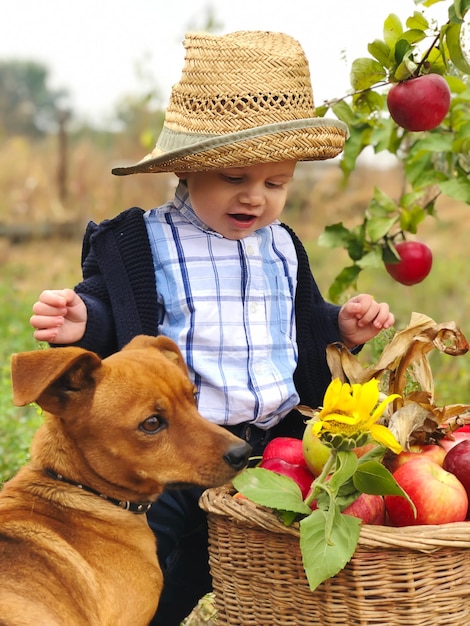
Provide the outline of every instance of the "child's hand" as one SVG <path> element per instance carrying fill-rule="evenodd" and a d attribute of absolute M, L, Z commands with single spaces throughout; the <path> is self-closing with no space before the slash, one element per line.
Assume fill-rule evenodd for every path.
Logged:
<path fill-rule="evenodd" d="M 383 329 L 387 329 L 394 325 L 395 320 L 394 316 L 390 311 L 388 303 L 377 303 L 372 296 L 365 294 L 361 294 L 352 298 L 344 304 L 340 311 L 338 320 L 341 337 L 345 345 L 349 348 L 362 344 L 368 341 L 378 334 Z"/>
<path fill-rule="evenodd" d="M 66 344 L 77 342 L 82 338 L 85 332 L 87 317 L 87 311 L 86 306 L 82 299 L 72 289 L 46 290 L 41 293 L 38 300 L 33 306 L 33 314 L 29 322 L 35 328 L 34 337 L 37 341 Z"/>

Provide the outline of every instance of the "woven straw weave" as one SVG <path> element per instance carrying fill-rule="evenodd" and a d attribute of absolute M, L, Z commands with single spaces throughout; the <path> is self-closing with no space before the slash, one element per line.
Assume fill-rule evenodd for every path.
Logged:
<path fill-rule="evenodd" d="M 324 160 L 335 157 L 342 151 L 345 137 L 327 126 L 309 129 L 286 131 L 260 137 L 255 140 L 251 139 L 237 141 L 232 144 L 209 149 L 204 152 L 204 168 L 207 170 L 233 167 L 235 154 L 238 167 L 248 166 L 268 160 L 273 162 L 288 160 L 304 160 L 307 149 L 312 160 Z M 166 171 L 171 172 L 177 169 L 182 172 L 196 171 L 201 168 L 201 157 L 199 153 L 185 155 L 184 162 L 179 163 L 176 169 L 173 161 L 169 160 L 164 164 L 148 165 L 145 171 Z M 164 153 L 156 148 L 152 154 L 156 156 Z"/>
<path fill-rule="evenodd" d="M 189 32 L 185 39 L 185 62 L 180 81 L 173 86 L 165 115 L 165 120 L 154 150 L 134 166 L 113 168 L 114 175 L 125 175 L 140 172 L 196 172 L 289 160 L 304 161 L 334 158 L 343 150 L 348 131 L 347 126 L 337 119 L 317 118 L 307 58 L 299 42 L 286 34 L 266 31 L 240 31 L 222 36 Z"/>
<path fill-rule="evenodd" d="M 186 36 L 186 63 L 180 82 L 174 86 L 166 113 L 166 124 L 168 128 L 178 132 L 205 133 L 220 135 L 273 123 L 315 117 L 315 112 L 308 63 L 300 44 L 290 37 L 281 33 L 262 33 L 241 32 L 226 36 L 221 47 L 219 37 L 200 34 Z M 264 51 L 260 55 L 260 45 Z"/>
<path fill-rule="evenodd" d="M 312 593 L 309 589 L 301 561 L 298 528 L 285 526 L 271 511 L 246 500 L 234 499 L 228 487 L 206 490 L 199 503 L 209 514 L 209 552 L 219 626 L 470 626 L 470 524 L 465 522 L 435 526 L 396 528 L 380 526 L 362 526 L 358 547 L 352 559 L 340 573 L 323 583 Z"/>

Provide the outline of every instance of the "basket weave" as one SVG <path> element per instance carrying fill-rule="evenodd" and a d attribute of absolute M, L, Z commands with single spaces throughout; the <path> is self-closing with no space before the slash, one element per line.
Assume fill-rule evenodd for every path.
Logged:
<path fill-rule="evenodd" d="M 310 591 L 303 567 L 299 545 L 299 527 L 287 527 L 269 510 L 246 500 L 233 498 L 229 486 L 205 491 L 200 500 L 201 507 L 208 512 L 209 532 L 209 555 L 219 626 L 370 626 L 470 626 L 470 525 L 466 522 L 440 525 L 399 528 L 363 525 L 354 557 L 340 573 L 324 582 L 314 592 Z"/>

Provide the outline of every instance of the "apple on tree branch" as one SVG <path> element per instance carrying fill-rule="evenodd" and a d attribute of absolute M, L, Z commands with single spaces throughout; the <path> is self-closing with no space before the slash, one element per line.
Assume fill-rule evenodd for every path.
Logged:
<path fill-rule="evenodd" d="M 470 7 L 470 0 L 448 0 L 448 20 L 440 26 L 426 16 L 427 7 L 446 0 L 414 0 L 423 8 L 407 18 L 405 26 L 393 13 L 384 20 L 383 39 L 375 39 L 367 46 L 370 56 L 354 60 L 350 71 L 352 91 L 343 97 L 327 101 L 317 109 L 317 115 L 323 116 L 330 110 L 350 127 L 350 137 L 346 143 L 340 166 L 346 179 L 355 168 L 357 158 L 366 147 L 372 147 L 375 152 L 387 150 L 403 163 L 404 184 L 401 195 L 395 200 L 376 188 L 365 211 L 362 224 L 347 228 L 342 222 L 327 226 L 319 239 L 319 244 L 330 248 L 343 247 L 347 252 L 353 264 L 343 268 L 330 286 L 328 297 L 333 302 L 342 302 L 348 289 L 356 289 L 359 273 L 368 268 L 385 268 L 395 278 L 401 258 L 392 240 L 399 234 L 404 238 L 416 235 L 420 223 L 428 216 L 436 216 L 435 203 L 440 193 L 470 204 L 470 168 L 468 128 L 470 121 L 470 60 L 462 40 L 466 15 Z M 406 275 L 411 271 L 409 262 L 404 278 L 410 286 L 424 280 L 431 269 L 431 258 L 423 243 L 419 246 L 422 256 L 413 279 Z"/>

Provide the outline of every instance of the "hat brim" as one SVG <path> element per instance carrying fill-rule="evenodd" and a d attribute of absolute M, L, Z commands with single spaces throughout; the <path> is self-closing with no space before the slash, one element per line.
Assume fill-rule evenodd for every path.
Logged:
<path fill-rule="evenodd" d="M 301 161 L 324 160 L 336 157 L 341 153 L 349 133 L 346 125 L 340 121 L 323 118 L 308 118 L 258 127 L 224 135 L 212 136 L 169 132 L 164 127 L 154 151 L 136 164 L 131 166 L 112 168 L 112 174 L 119 176 L 141 173 L 177 172 L 191 172 L 250 166 L 258 163 L 291 160 Z"/>

